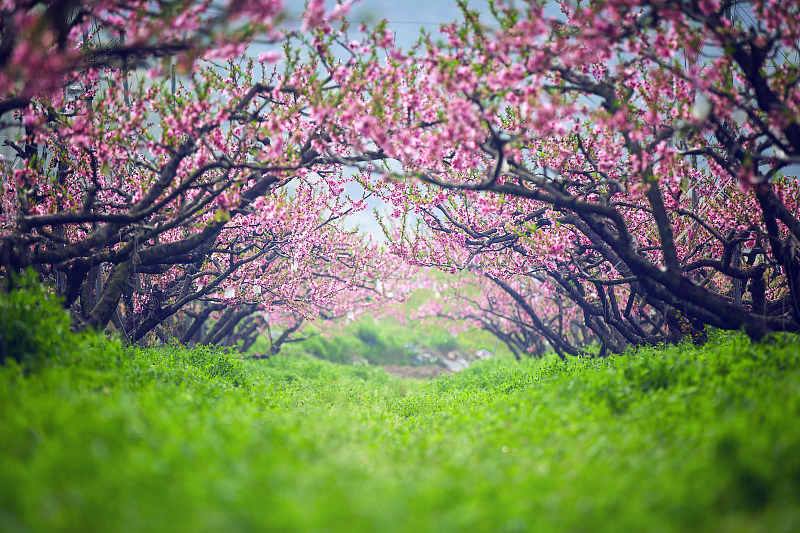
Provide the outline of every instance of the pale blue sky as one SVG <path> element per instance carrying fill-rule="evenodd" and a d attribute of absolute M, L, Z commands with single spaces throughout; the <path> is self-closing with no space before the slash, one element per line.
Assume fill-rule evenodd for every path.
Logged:
<path fill-rule="evenodd" d="M 421 27 L 435 34 L 439 24 L 451 22 L 460 18 L 460 13 L 455 0 L 361 0 L 353 5 L 349 18 L 354 21 L 376 22 L 386 18 L 390 23 L 390 27 L 397 32 L 397 45 L 403 47 L 409 46 L 416 40 Z M 287 1 L 287 8 L 290 13 L 298 15 L 302 11 L 304 2 L 293 1 Z M 472 8 L 488 12 L 488 3 L 484 0 L 474 0 L 469 3 Z M 326 3 L 332 7 L 336 4 L 336 0 L 327 0 Z"/>

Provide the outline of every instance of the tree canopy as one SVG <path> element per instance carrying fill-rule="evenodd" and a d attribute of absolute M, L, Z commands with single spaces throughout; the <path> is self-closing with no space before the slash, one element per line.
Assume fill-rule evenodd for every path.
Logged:
<path fill-rule="evenodd" d="M 301 30 L 284 35 L 276 29 L 282 7 L 279 2 L 233 2 L 229 4 L 80 2 L 6 3 L 0 9 L 4 31 L 0 48 L 0 107 L 4 128 L 20 126 L 19 141 L 8 141 L 17 157 L 4 168 L 0 262 L 7 290 L 14 290 L 11 274 L 30 266 L 54 283 L 81 327 L 105 328 L 111 321 L 132 340 L 168 329 L 188 343 L 209 316 L 223 313 L 203 338 L 210 343 L 274 323 L 287 332 L 306 317 L 341 318 L 401 301 L 421 282 L 419 266 L 469 274 L 420 312 L 478 323 L 508 343 L 514 352 L 579 354 L 597 340 L 603 354 L 639 345 L 704 339 L 706 327 L 741 330 L 757 340 L 774 331 L 800 331 L 800 274 L 797 164 L 800 160 L 799 19 L 798 2 L 660 1 L 491 3 L 492 25 L 462 3 L 463 17 L 405 51 L 395 47 L 387 22 L 354 30 L 346 21 L 349 2 L 328 12 L 320 0 L 306 4 Z M 343 228 L 341 219 L 364 208 L 370 196 L 394 206 L 384 225 L 386 247 Z M 255 38 L 283 44 L 283 52 L 246 58 L 245 46 Z M 146 83 L 131 84 L 132 72 L 150 72 Z M 349 183 L 358 183 L 361 196 L 344 193 Z"/>

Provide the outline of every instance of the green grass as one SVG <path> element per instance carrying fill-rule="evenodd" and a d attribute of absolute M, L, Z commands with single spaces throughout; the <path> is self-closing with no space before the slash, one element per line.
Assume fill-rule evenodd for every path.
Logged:
<path fill-rule="evenodd" d="M 78 356 L 54 358 L 30 371 L 11 362 L 0 371 L 0 531 L 503 531 L 743 531 L 786 532 L 800 530 L 800 351 L 796 337 L 783 337 L 768 345 L 753 345 L 736 335 L 716 337 L 709 346 L 643 350 L 637 354 L 603 360 L 482 361 L 461 373 L 424 383 L 398 380 L 374 368 L 279 356 L 268 360 L 243 362 L 218 350 L 126 349 L 96 336 L 82 339 Z"/>

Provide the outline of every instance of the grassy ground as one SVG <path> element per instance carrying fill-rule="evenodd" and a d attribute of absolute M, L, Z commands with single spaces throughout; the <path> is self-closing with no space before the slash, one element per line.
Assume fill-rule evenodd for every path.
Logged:
<path fill-rule="evenodd" d="M 190 352 L 178 347 L 132 350 L 91 336 L 79 339 L 46 362 L 23 368 L 12 362 L 0 370 L 0 531 L 437 531 L 587 531 L 744 531 L 800 531 L 800 347 L 794 336 L 755 346 L 736 335 L 716 337 L 709 346 L 643 350 L 637 354 L 604 360 L 482 361 L 461 373 L 426 382 L 402 381 L 372 367 L 338 365 L 295 356 L 244 362 L 209 348 Z"/>

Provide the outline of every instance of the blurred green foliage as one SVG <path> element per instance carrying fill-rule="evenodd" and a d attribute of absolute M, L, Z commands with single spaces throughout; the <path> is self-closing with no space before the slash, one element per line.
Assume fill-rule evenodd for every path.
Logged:
<path fill-rule="evenodd" d="M 235 354 L 212 348 L 189 350 L 182 347 L 127 348 L 95 336 L 74 338 L 74 355 L 49 358 L 28 371 L 11 358 L 0 372 L 0 531 L 378 531 L 382 532 L 545 531 L 629 532 L 633 531 L 790 532 L 800 530 L 800 347 L 797 336 L 777 336 L 768 343 L 752 344 L 741 335 L 717 335 L 703 348 L 688 346 L 645 349 L 624 356 L 605 359 L 490 360 L 476 363 L 463 372 L 425 382 L 399 380 L 371 366 L 337 365 L 304 357 L 277 356 L 266 360 L 239 360 Z"/>
<path fill-rule="evenodd" d="M 25 276 L 15 278 L 12 282 L 17 288 L 8 292 L 0 291 L 0 365 L 8 358 L 12 358 L 28 367 L 34 366 L 49 358 L 67 358 L 77 345 L 77 338 L 70 335 L 69 317 L 58 301 L 45 286 L 39 283 L 37 274 L 30 269 Z"/>
<path fill-rule="evenodd" d="M 331 362 L 348 364 L 358 357 L 374 364 L 409 364 L 412 357 L 417 353 L 428 351 L 442 355 L 453 350 L 474 354 L 481 349 L 491 351 L 496 349 L 499 356 L 510 355 L 510 351 L 492 335 L 486 331 L 474 329 L 454 336 L 439 324 L 423 324 L 416 322 L 401 324 L 392 318 L 386 318 L 376 321 L 370 316 L 364 316 L 359 321 L 351 323 L 332 335 L 323 336 L 309 327 L 312 336 L 307 340 L 285 345 L 282 349 L 281 354 L 296 356 L 304 352 Z M 255 344 L 250 353 L 265 353 L 268 349 L 265 341 Z"/>

